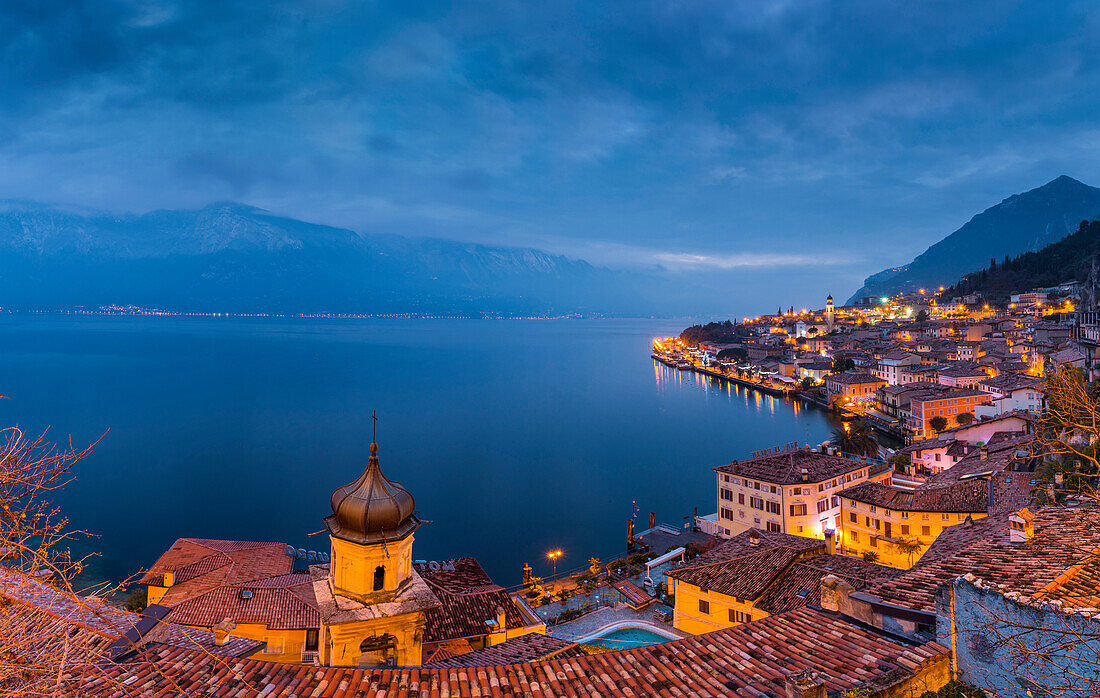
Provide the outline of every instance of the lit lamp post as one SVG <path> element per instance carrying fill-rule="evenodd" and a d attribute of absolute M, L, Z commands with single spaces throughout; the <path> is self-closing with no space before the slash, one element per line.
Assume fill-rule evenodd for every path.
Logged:
<path fill-rule="evenodd" d="M 556 566 L 558 559 L 563 555 L 562 550 L 558 549 L 547 553 L 547 558 L 552 561 L 553 565 L 554 573 L 555 578 L 556 576 Z"/>

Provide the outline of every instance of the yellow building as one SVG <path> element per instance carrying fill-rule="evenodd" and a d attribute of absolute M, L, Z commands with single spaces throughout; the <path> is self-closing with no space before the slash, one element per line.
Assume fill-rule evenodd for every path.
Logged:
<path fill-rule="evenodd" d="M 860 556 L 869 551 L 875 554 L 879 563 L 901 569 L 909 569 L 924 554 L 945 528 L 964 522 L 967 518 L 976 519 L 986 517 L 990 502 L 990 485 L 988 480 L 972 479 L 949 485 L 907 490 L 876 483 L 864 483 L 845 490 L 839 494 L 841 502 L 841 524 L 838 543 L 844 553 Z"/>
<path fill-rule="evenodd" d="M 836 495 L 842 490 L 864 481 L 891 483 L 892 468 L 885 462 L 845 456 L 833 449 L 813 450 L 792 444 L 787 447 L 756 453 L 749 459 L 714 468 L 717 477 L 718 523 L 720 535 L 730 538 L 752 528 L 824 539 L 825 530 L 839 528 L 840 506 Z"/>
<path fill-rule="evenodd" d="M 831 574 L 845 580 L 855 588 L 860 588 L 894 571 L 858 558 L 836 555 L 829 538 L 824 541 L 778 533 L 761 532 L 753 529 L 720 544 L 710 551 L 668 573 L 669 589 L 674 599 L 673 625 L 676 629 L 686 633 L 699 634 L 758 620 L 810 604 L 820 605 L 821 579 Z"/>

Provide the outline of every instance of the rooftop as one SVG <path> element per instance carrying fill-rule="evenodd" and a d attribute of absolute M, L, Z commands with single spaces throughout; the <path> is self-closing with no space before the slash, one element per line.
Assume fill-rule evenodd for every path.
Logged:
<path fill-rule="evenodd" d="M 922 487 L 912 491 L 878 483 L 866 482 L 841 491 L 839 496 L 855 501 L 897 511 L 976 513 L 985 513 L 989 505 L 989 483 L 983 480 L 971 480 L 938 487 Z"/>
<path fill-rule="evenodd" d="M 564 657 L 528 663 L 470 668 L 353 669 L 290 665 L 250 660 L 230 662 L 174 647 L 157 647 L 147 661 L 128 662 L 111 668 L 112 677 L 125 680 L 150 695 L 171 692 L 176 682 L 185 678 L 192 690 L 214 698 L 244 695 L 370 695 L 374 697 L 415 695 L 419 692 L 461 698 L 491 695 L 634 695 L 638 696 L 731 695 L 768 696 L 785 695 L 785 678 L 795 671 L 812 670 L 820 673 L 829 691 L 843 691 L 890 672 L 908 673 L 946 655 L 949 650 L 933 642 L 921 644 L 905 642 L 823 611 L 803 608 L 734 628 L 660 644 L 593 655 Z M 111 686 L 98 682 L 86 688 L 109 695 Z"/>
<path fill-rule="evenodd" d="M 774 484 L 797 484 L 801 482 L 817 483 L 868 467 L 875 464 L 858 458 L 839 455 L 830 455 L 805 448 L 801 448 L 766 456 L 739 461 L 714 468 L 715 472 L 737 475 Z M 807 471 L 805 480 L 802 471 Z"/>

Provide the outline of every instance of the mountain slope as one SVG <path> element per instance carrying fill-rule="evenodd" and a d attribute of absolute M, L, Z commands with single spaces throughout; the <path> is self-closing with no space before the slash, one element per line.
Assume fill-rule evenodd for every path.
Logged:
<path fill-rule="evenodd" d="M 927 250 L 907 265 L 872 275 L 848 302 L 852 303 L 860 297 L 883 295 L 952 283 L 968 272 L 987 266 L 991 258 L 999 259 L 1039 249 L 1064 237 L 1076 229 L 1081 221 L 1100 215 L 1100 189 L 1089 186 L 1067 176 L 1061 176 L 1043 186 L 1011 197 L 975 216 L 963 226 Z"/>
<path fill-rule="evenodd" d="M 452 313 L 649 313 L 659 291 L 649 278 L 612 271 L 534 249 L 494 247 L 435 239 L 366 234 L 282 217 L 248 206 L 223 201 L 197 210 L 151 212 L 140 216 L 119 216 L 18 202 L 0 203 L 0 301 L 5 307 L 46 308 L 132 304 L 179 310 L 247 312 Z"/>
<path fill-rule="evenodd" d="M 1089 276 L 1093 257 L 1100 254 L 1100 221 L 1083 221 L 1076 232 L 1035 252 L 1028 252 L 1010 259 L 1001 260 L 989 267 L 966 275 L 956 284 L 941 294 L 941 298 L 948 299 L 980 291 L 984 299 L 994 302 L 1003 302 L 1013 293 L 1054 286 L 1065 282 L 1074 281 L 1084 282 Z"/>

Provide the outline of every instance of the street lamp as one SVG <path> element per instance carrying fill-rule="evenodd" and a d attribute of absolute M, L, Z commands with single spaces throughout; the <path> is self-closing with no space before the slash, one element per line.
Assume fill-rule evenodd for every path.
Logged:
<path fill-rule="evenodd" d="M 558 550 L 551 551 L 547 553 L 547 558 L 552 561 L 553 565 L 554 573 L 555 578 L 556 576 L 556 565 L 558 560 L 563 554 L 561 550 L 557 549 Z"/>

